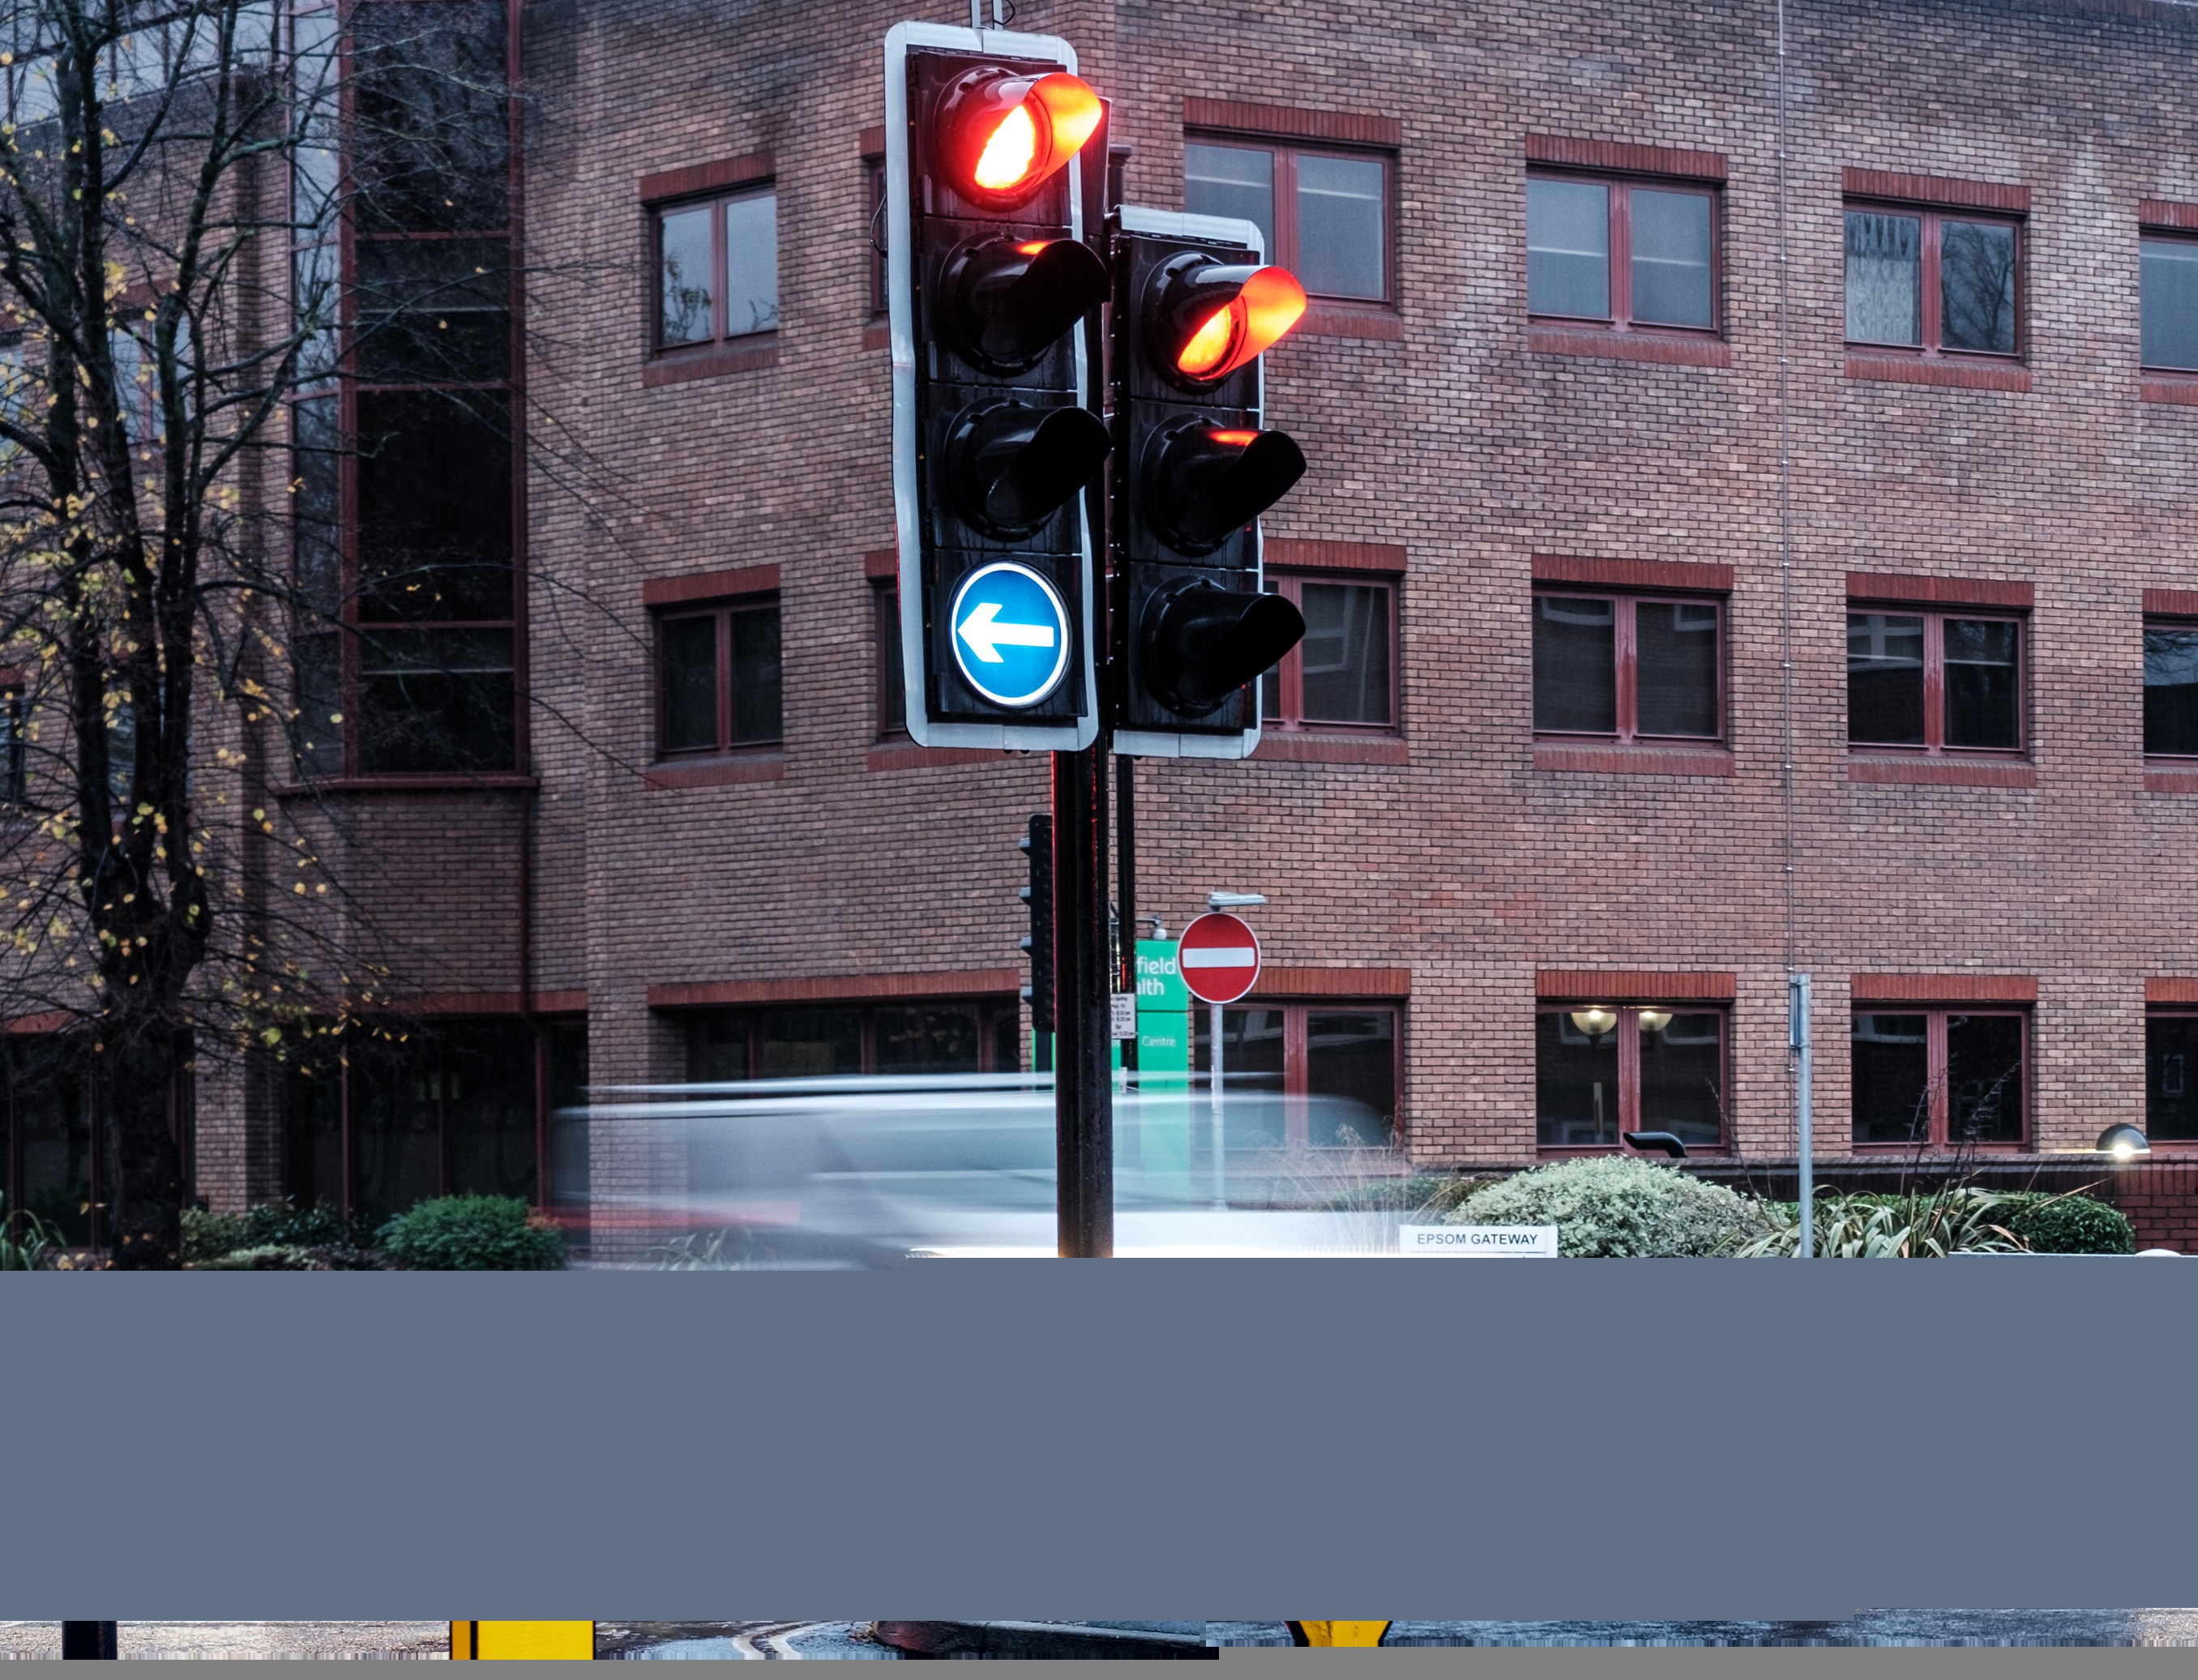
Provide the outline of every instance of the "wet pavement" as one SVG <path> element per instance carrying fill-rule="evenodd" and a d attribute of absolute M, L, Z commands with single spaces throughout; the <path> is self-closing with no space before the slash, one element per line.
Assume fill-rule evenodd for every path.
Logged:
<path fill-rule="evenodd" d="M 449 1635 L 447 1621 L 353 1621 L 184 1622 L 121 1621 L 117 1629 L 118 1655 L 123 1660 L 170 1659 L 447 1659 Z M 60 1621 L 0 1621 L 0 1659 L 60 1659 L 61 1627 Z"/>
<path fill-rule="evenodd" d="M 1759 1647 L 1774 1646 L 2198 1647 L 2198 1610 L 1866 1611 L 1840 1621 L 1398 1621 L 1384 1642 L 1390 1646 L 1609 1646 Z M 1210 1621 L 1208 1643 L 1218 1645 L 1288 1645 L 1290 1638 L 1283 1623 Z"/>

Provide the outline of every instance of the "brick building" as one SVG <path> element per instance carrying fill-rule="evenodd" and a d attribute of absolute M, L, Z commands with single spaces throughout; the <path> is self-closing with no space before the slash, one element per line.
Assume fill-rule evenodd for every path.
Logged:
<path fill-rule="evenodd" d="M 1229 1024 L 1232 1067 L 1366 1099 L 1420 1163 L 1512 1167 L 1668 1129 L 1707 1161 L 1775 1173 L 1795 1154 L 1785 977 L 1813 975 L 1821 1170 L 1860 1177 L 1916 1146 L 2061 1176 L 2119 1120 L 2146 1125 L 2156 1151 L 2116 1183 L 2147 1232 L 2183 1243 L 2198 1148 L 2198 940 L 2174 908 L 2198 889 L 2198 170 L 2182 80 L 2198 17 L 2166 3 L 1803 3 L 1775 9 L 1026 4 L 1016 26 L 1067 36 L 1114 108 L 1132 202 L 1254 216 L 1317 297 L 1305 324 L 1269 357 L 1270 411 L 1313 465 L 1266 523 L 1269 569 L 1313 628 L 1268 690 L 1266 739 L 1248 764 L 1138 766 L 1140 906 L 1179 925 L 1213 886 L 1265 891 L 1265 977 Z M 450 618 L 466 668 L 507 696 L 483 712 L 331 654 L 343 741 L 269 794 L 342 812 L 326 834 L 426 1032 L 386 1075 L 230 1081 L 196 1116 L 201 1189 L 219 1206 L 288 1190 L 381 1208 L 445 1185 L 540 1191 L 552 1104 L 578 1083 L 1015 1064 L 1023 1049 L 1017 836 L 1047 788 L 1037 759 L 912 747 L 893 714 L 888 370 L 873 224 L 887 5 L 735 7 L 667 0 L 444 0 L 507 45 L 522 94 L 503 197 L 382 239 L 468 236 L 515 253 L 523 323 L 463 383 L 506 405 L 526 448 L 422 428 L 393 485 L 350 458 L 327 484 L 354 619 L 380 520 L 463 524 L 474 562 L 515 561 L 521 588 Z M 457 757 L 413 754 L 376 717 L 439 704 L 480 724 Z M 384 394 L 363 375 L 341 394 L 348 426 Z"/>

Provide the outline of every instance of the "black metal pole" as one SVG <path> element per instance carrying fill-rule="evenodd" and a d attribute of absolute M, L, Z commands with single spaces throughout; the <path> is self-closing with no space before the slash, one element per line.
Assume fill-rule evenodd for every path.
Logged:
<path fill-rule="evenodd" d="M 118 1623 L 112 1621 L 62 1621 L 61 1657 L 66 1660 L 116 1660 L 118 1655 Z"/>
<path fill-rule="evenodd" d="M 1053 756 L 1055 863 L 1055 952 L 1057 996 L 1055 1078 L 1058 1254 L 1063 1258 L 1108 1258 L 1113 1254 L 1113 1131 L 1109 1005 L 1112 978 L 1108 922 L 1106 739 L 1103 734 L 1090 749 Z"/>
<path fill-rule="evenodd" d="M 1135 758 L 1119 754 L 1115 759 L 1115 811 L 1118 892 L 1117 916 L 1120 930 L 1119 970 L 1116 984 L 1119 991 L 1135 994 L 1137 990 L 1137 927 L 1135 831 Z M 1137 1067 L 1137 1041 L 1133 1038 L 1121 1043 L 1124 1068 L 1134 1073 Z"/>

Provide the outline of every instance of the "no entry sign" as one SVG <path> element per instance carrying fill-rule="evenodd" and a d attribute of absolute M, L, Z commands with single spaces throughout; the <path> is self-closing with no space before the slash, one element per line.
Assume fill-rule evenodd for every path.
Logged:
<path fill-rule="evenodd" d="M 1210 913 L 1195 917 L 1184 929 L 1178 945 L 1179 970 L 1185 986 L 1196 997 L 1211 1003 L 1231 1003 L 1249 992 L 1257 979 L 1259 960 L 1259 946 L 1250 927 L 1236 916 L 1224 913 Z"/>

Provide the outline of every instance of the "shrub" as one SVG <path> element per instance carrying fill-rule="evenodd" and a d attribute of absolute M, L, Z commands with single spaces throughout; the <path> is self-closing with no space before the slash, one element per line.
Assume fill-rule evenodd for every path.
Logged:
<path fill-rule="evenodd" d="M 34 1214 L 25 1210 L 10 1225 L 4 1195 L 0 1195 L 0 1271 L 19 1270 L 28 1271 L 40 1269 L 54 1253 L 57 1247 L 48 1227 Z"/>
<path fill-rule="evenodd" d="M 187 1265 L 209 1269 L 270 1269 L 267 1261 L 230 1266 L 219 1264 L 235 1254 L 279 1249 L 300 1253 L 311 1257 L 299 1263 L 303 1269 L 363 1269 L 375 1264 L 370 1233 L 333 1207 L 298 1208 L 287 1199 L 256 1206 L 241 1214 L 220 1214 L 188 1208 L 183 1214 L 183 1259 Z"/>
<path fill-rule="evenodd" d="M 1416 1173 L 1408 1177 L 1383 1178 L 1352 1189 L 1330 1199 L 1324 1206 L 1329 1211 L 1403 1212 L 1408 1214 L 1433 1217 L 1446 1214 L 1479 1191 L 1501 1181 L 1497 1178 Z"/>
<path fill-rule="evenodd" d="M 1636 1157 L 1594 1157 L 1542 1167 L 1480 1189 L 1445 1218 L 1451 1224 L 1557 1225 L 1560 1254 L 1570 1257 L 1707 1257 L 1761 1229 L 1757 1205 L 1725 1187 L 1699 1180 L 1672 1166 L 1650 1164 Z"/>
<path fill-rule="evenodd" d="M 2002 1221 L 2033 1253 L 2129 1255 L 2135 1253 L 2134 1234 L 2129 1221 L 2118 1209 L 2081 1193 L 2051 1195 L 2022 1192 L 2003 1198 L 2008 1205 Z"/>
<path fill-rule="evenodd" d="M 482 1195 L 456 1195 L 426 1201 L 384 1224 L 379 1235 L 387 1259 L 404 1269 L 458 1270 L 525 1270 L 562 1269 L 567 1262 L 564 1240 L 554 1226 L 532 1219 L 526 1204 L 520 1200 Z"/>
<path fill-rule="evenodd" d="M 243 1246 L 243 1215 L 218 1214 L 195 1208 L 185 1208 L 181 1216 L 182 1259 L 188 1265 L 207 1265 Z"/>
<path fill-rule="evenodd" d="M 1950 1187 L 1933 1192 L 1897 1195 L 1832 1194 L 1817 1197 L 1812 1204 L 1813 1253 L 1820 1258 L 1942 1258 L 1955 1253 L 2018 1253 L 2024 1246 L 2008 1224 L 2009 1197 L 1966 1187 Z M 1799 1205 L 1791 1201 L 1759 1204 L 1767 1229 L 1735 1242 L 1727 1251 L 1741 1258 L 1794 1258 L 1800 1247 Z"/>

